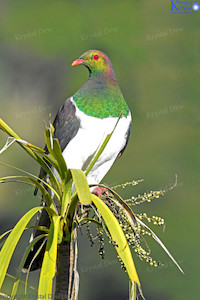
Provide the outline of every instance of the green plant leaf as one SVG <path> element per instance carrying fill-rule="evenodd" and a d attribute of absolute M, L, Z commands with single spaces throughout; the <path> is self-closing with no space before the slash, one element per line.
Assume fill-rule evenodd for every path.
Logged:
<path fill-rule="evenodd" d="M 49 193 L 47 191 L 42 184 L 41 184 L 36 180 L 30 177 L 26 176 L 8 176 L 0 178 L 0 183 L 8 181 L 9 183 L 11 178 L 15 180 L 13 181 L 20 182 L 20 181 L 16 179 L 25 179 L 33 183 L 34 186 L 38 188 L 41 192 L 47 205 L 51 208 L 55 210 L 56 210 L 54 202 L 51 197 Z M 52 190 L 54 191 L 57 196 L 58 198 L 59 196 L 55 190 L 48 184 L 45 182 L 46 185 Z M 29 184 L 29 182 L 22 181 L 25 183 Z M 59 201 L 59 198 L 58 199 Z"/>
<path fill-rule="evenodd" d="M 80 224 L 82 222 L 90 222 L 95 224 L 101 227 L 102 227 L 102 224 L 98 221 L 94 219 L 88 217 L 84 217 L 84 218 L 78 220 L 78 224 Z"/>
<path fill-rule="evenodd" d="M 182 269 L 173 257 L 172 255 L 165 246 L 162 242 L 152 230 L 144 223 L 138 218 L 136 217 L 138 223 L 139 223 L 150 232 L 152 236 L 156 241 L 163 249 L 174 263 L 183 274 L 184 274 L 184 271 Z"/>
<path fill-rule="evenodd" d="M 45 237 L 47 236 L 46 234 L 42 234 L 34 239 L 28 246 L 24 255 L 20 263 L 17 274 L 14 281 L 13 286 L 11 293 L 11 300 L 14 300 L 15 295 L 16 296 L 19 284 L 21 281 L 20 279 L 22 272 L 23 267 L 27 257 L 32 248 L 40 239 Z"/>
<path fill-rule="evenodd" d="M 123 262 L 126 268 L 128 274 L 131 281 L 135 281 L 140 287 L 140 283 L 135 266 L 133 261 L 131 252 L 128 244 L 122 229 L 119 224 L 116 218 L 105 203 L 99 198 L 95 195 L 91 194 L 91 197 L 93 202 L 101 214 L 101 215 L 104 220 L 113 240 L 117 243 L 116 250 L 118 254 Z"/>
<path fill-rule="evenodd" d="M 61 215 L 63 218 L 66 213 L 67 206 L 69 205 L 71 199 L 72 187 L 73 181 L 72 179 L 68 179 L 67 183 L 63 187 L 63 192 L 61 207 Z M 71 176 L 71 173 L 70 174 Z"/>
<path fill-rule="evenodd" d="M 27 226 L 27 229 L 32 229 L 47 232 L 45 233 L 49 233 L 49 228 L 48 228 L 45 226 Z"/>
<path fill-rule="evenodd" d="M 59 170 L 59 166 L 57 162 L 57 161 L 54 156 L 53 145 L 53 133 L 51 129 L 52 128 L 49 128 L 45 127 L 44 131 L 46 144 L 49 154 L 47 154 L 48 158 L 50 155 L 50 159 L 53 158 L 54 162 L 52 165 L 55 167 L 57 171 Z M 52 124 L 51 126 L 53 127 Z"/>
<path fill-rule="evenodd" d="M 62 179 L 65 179 L 67 172 L 67 167 L 64 159 L 62 155 L 62 153 L 59 142 L 57 139 L 53 138 L 53 134 L 54 128 L 53 127 L 51 123 L 50 125 L 51 126 L 50 128 L 46 128 L 45 126 L 45 135 L 46 145 L 51 157 L 52 156 L 56 162 L 56 163 L 52 165 L 55 167 Z"/>
<path fill-rule="evenodd" d="M 8 138 L 4 147 L 0 150 L 0 154 L 1 154 L 6 150 L 15 142 L 19 143 L 20 144 L 24 145 L 33 150 L 35 150 L 40 153 L 42 153 L 45 151 L 40 148 L 24 140 L 19 139 L 12 137 L 8 137 Z"/>
<path fill-rule="evenodd" d="M 9 234 L 12 230 L 13 229 L 9 230 L 5 232 L 0 236 L 0 241 L 5 235 Z"/>
<path fill-rule="evenodd" d="M 129 280 L 129 300 L 137 300 L 137 286 L 136 282 Z M 144 297 L 143 298 L 144 300 Z"/>
<path fill-rule="evenodd" d="M 9 165 L 5 163 L 0 162 L 0 165 L 3 165 L 13 169 L 15 169 L 30 176 L 29 178 L 33 177 L 33 178 L 37 179 L 37 181 L 41 182 L 51 190 L 53 191 L 53 193 L 57 196 L 58 200 L 60 197 L 56 190 L 50 185 L 45 181 L 38 177 L 34 175 L 33 174 L 19 168 Z M 8 178 L 9 176 L 1 178 L 0 179 L 0 180 L 4 178 Z M 60 187 L 59 188 L 60 190 Z"/>
<path fill-rule="evenodd" d="M 47 157 L 47 156 L 44 152 L 44 150 L 36 146 L 22 140 L 6 123 L 0 118 L 0 129 L 7 133 L 10 137 L 13 137 L 18 144 L 34 159 L 35 159 L 49 176 L 51 181 L 55 184 L 56 187 L 59 191 L 59 185 L 57 179 L 53 173 L 51 169 L 45 161 L 39 156 L 41 155 L 54 166 L 58 168 L 58 165 L 56 161 L 53 156 L 51 156 Z M 40 155 L 37 154 L 39 153 Z"/>
<path fill-rule="evenodd" d="M 47 240 L 47 238 L 43 238 L 45 239 L 43 240 L 41 245 L 40 246 L 37 250 L 32 259 L 27 270 L 26 269 L 26 273 L 27 271 L 26 276 L 24 290 L 25 300 L 26 300 L 27 291 L 28 285 L 28 279 L 31 268 L 32 265 L 35 260 L 38 256 L 45 244 Z"/>
<path fill-rule="evenodd" d="M 39 155 L 46 159 L 45 160 L 43 159 L 39 156 L 37 152 L 34 152 L 35 156 L 37 161 L 45 172 L 49 175 L 50 181 L 51 179 L 52 184 L 54 184 L 57 190 L 60 191 L 60 185 L 57 178 L 53 172 L 51 168 L 47 163 L 46 160 L 53 166 L 57 165 L 54 159 L 51 155 L 47 155 L 43 153 Z M 39 178 L 40 182 L 42 178 Z"/>
<path fill-rule="evenodd" d="M 17 140 L 23 141 L 22 140 L 8 125 L 0 118 L 0 129 L 7 133 L 10 136 L 15 138 L 17 143 L 23 148 L 25 148 L 23 149 L 27 151 L 26 152 L 36 160 L 37 160 L 37 159 L 33 151 L 27 146 L 22 143 L 18 142 Z M 40 149 L 41 152 L 44 150 Z M 39 147 L 34 146 L 37 148 Z"/>
<path fill-rule="evenodd" d="M 87 205 L 91 204 L 91 195 L 87 181 L 85 173 L 81 170 L 77 169 L 70 169 L 77 193 L 79 200 L 82 204 Z"/>
<path fill-rule="evenodd" d="M 50 228 L 45 252 L 42 266 L 40 276 L 38 292 L 38 296 L 48 295 L 52 295 L 52 284 L 53 278 L 55 274 L 57 251 L 58 233 L 60 220 L 61 216 L 53 216 L 52 218 L 52 222 Z"/>
<path fill-rule="evenodd" d="M 66 209 L 66 213 L 64 217 L 64 221 L 66 225 L 65 224 L 64 231 L 64 240 L 70 242 L 73 238 L 73 231 L 75 227 L 74 216 L 77 208 L 78 202 L 79 204 L 79 199 L 77 193 L 73 193 L 75 194 L 71 197 L 71 200 L 69 204 Z"/>
<path fill-rule="evenodd" d="M 58 167 L 59 173 L 64 183 L 65 181 L 66 180 L 68 171 L 66 163 L 62 154 L 62 153 L 58 139 L 53 139 L 53 153 L 52 153 L 54 157 L 57 161 L 58 163 Z"/>
<path fill-rule="evenodd" d="M 43 208 L 39 207 L 35 207 L 28 211 L 18 222 L 9 235 L 0 252 L 0 267 L 1 265 L 0 272 L 0 290 L 3 283 L 9 264 L 14 251 L 19 240 L 28 223 L 33 216 L 40 210 Z"/>
<path fill-rule="evenodd" d="M 48 150 L 50 154 L 53 154 L 53 137 L 52 133 L 51 128 L 49 128 L 45 127 L 44 130 L 46 145 Z"/>
<path fill-rule="evenodd" d="M 16 279 L 16 277 L 12 275 L 11 276 L 8 272 L 6 275 L 6 276 L 14 280 Z M 37 290 L 36 287 L 32 286 L 33 285 L 28 284 L 28 287 L 33 290 Z M 25 281 L 21 280 L 20 279 L 20 284 L 21 282 L 24 286 L 25 285 Z"/>

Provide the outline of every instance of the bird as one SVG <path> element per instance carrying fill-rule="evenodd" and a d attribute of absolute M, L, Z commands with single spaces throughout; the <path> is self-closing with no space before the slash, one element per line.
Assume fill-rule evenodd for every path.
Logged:
<path fill-rule="evenodd" d="M 84 65 L 89 71 L 89 78 L 77 92 L 72 96 L 68 98 L 60 108 L 53 123 L 54 129 L 54 138 L 58 139 L 65 160 L 68 168 L 79 169 L 85 172 L 101 146 L 107 135 L 116 127 L 107 145 L 87 176 L 88 185 L 94 185 L 100 183 L 115 161 L 119 159 L 126 148 L 130 135 L 132 123 L 132 116 L 129 108 L 124 98 L 116 79 L 112 63 L 106 54 L 98 50 L 88 50 L 77 59 L 73 61 L 72 66 L 77 66 Z M 24 272 L 26 272 L 36 252 L 41 245 L 41 241 L 38 241 L 30 252 L 24 264 Z M 46 211 L 43 209 L 37 225 L 49 227 L 50 221 Z M 41 268 L 42 260 L 44 253 L 44 249 L 32 263 L 30 270 L 33 271 Z M 96 187 L 91 191 L 101 196 L 102 191 L 100 187 Z M 45 171 L 42 168 L 38 177 L 42 178 L 45 176 Z M 44 232 L 36 230 L 33 235 L 34 238 Z"/>

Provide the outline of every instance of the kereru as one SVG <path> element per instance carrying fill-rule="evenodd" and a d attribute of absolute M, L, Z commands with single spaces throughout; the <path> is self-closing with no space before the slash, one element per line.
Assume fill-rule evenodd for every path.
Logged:
<path fill-rule="evenodd" d="M 117 122 L 115 130 L 104 150 L 99 158 L 87 176 L 88 184 L 98 184 L 103 178 L 109 170 L 114 162 L 121 156 L 127 144 L 129 138 L 131 127 L 131 113 L 125 100 L 117 83 L 112 65 L 109 59 L 103 52 L 96 50 L 88 50 L 72 63 L 72 66 L 83 65 L 87 67 L 89 71 L 89 78 L 83 86 L 71 97 L 66 100 L 59 110 L 53 123 L 55 130 L 54 137 L 58 139 L 61 147 L 62 152 L 68 168 L 72 168 L 86 170 L 102 144 L 105 138 L 114 128 Z M 42 242 L 40 240 L 33 248 L 28 256 L 24 266 L 24 271 L 28 268 L 35 254 Z M 31 270 L 35 270 L 41 267 L 44 249 L 32 263 Z M 49 219 L 45 210 L 43 209 L 38 225 L 49 227 Z M 33 237 L 39 236 L 42 232 L 37 230 Z M 44 176 L 44 171 L 41 170 L 39 178 Z M 120 113 L 121 117 L 117 123 Z"/>

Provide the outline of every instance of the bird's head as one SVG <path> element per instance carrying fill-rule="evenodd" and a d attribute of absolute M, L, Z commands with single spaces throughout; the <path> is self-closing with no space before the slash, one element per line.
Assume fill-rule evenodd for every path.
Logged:
<path fill-rule="evenodd" d="M 92 75 L 94 75 L 99 73 L 103 73 L 109 75 L 114 76 L 112 65 L 108 57 L 102 52 L 98 50 L 89 50 L 83 54 L 77 59 L 74 62 L 73 60 L 72 66 L 81 65 L 83 65 L 87 67 Z"/>

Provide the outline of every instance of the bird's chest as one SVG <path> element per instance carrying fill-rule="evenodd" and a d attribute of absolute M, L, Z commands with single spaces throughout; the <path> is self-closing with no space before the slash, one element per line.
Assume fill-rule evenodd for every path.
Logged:
<path fill-rule="evenodd" d="M 89 116 L 77 109 L 76 114 L 80 121 L 80 127 L 76 135 L 69 143 L 62 153 L 66 161 L 68 168 L 76 168 L 81 169 L 85 171 L 91 162 L 97 152 L 101 146 L 107 135 L 111 133 L 115 126 L 119 118 L 111 117 L 101 119 Z M 130 118 L 126 118 L 120 119 L 112 136 L 103 152 L 96 163 L 96 167 L 100 166 L 106 161 L 115 159 L 118 154 L 123 147 L 125 143 L 125 136 L 129 126 L 130 122 Z"/>

